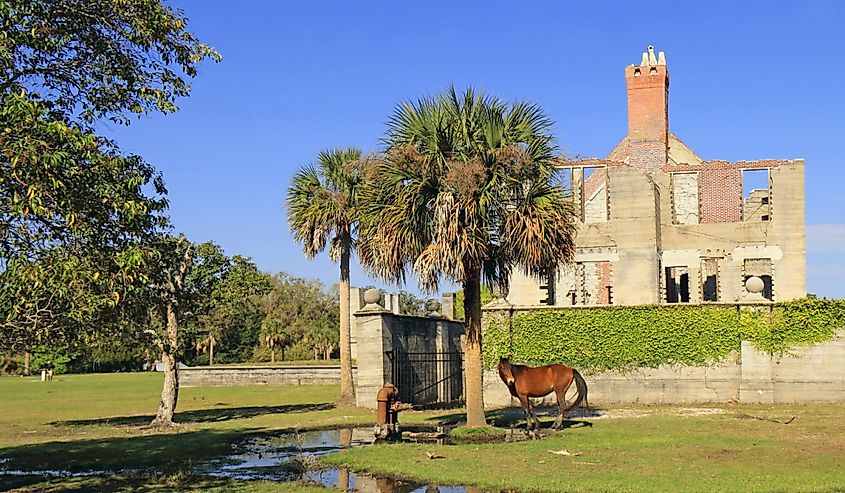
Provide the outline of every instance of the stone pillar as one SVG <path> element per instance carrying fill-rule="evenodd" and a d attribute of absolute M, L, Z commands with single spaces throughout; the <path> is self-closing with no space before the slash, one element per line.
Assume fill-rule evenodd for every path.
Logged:
<path fill-rule="evenodd" d="M 382 306 L 388 311 L 394 314 L 400 314 L 399 293 L 383 293 Z"/>
<path fill-rule="evenodd" d="M 450 320 L 455 320 L 455 300 L 456 296 L 455 293 L 442 293 L 442 301 L 441 312 L 443 316 Z"/>
<path fill-rule="evenodd" d="M 357 372 L 356 402 L 357 406 L 366 408 L 375 409 L 377 405 L 376 396 L 378 392 L 390 376 L 390 362 L 386 353 L 392 350 L 392 335 L 390 329 L 390 323 L 393 315 L 378 304 L 378 299 L 372 302 L 372 298 L 381 297 L 377 290 L 368 290 L 365 294 L 366 305 L 354 314 L 355 324 L 358 329 Z"/>
<path fill-rule="evenodd" d="M 354 314 L 360 310 L 362 306 L 362 299 L 363 293 L 360 288 L 354 287 L 350 288 L 349 313 Z M 352 316 L 350 322 L 350 334 L 351 356 L 353 360 L 357 360 L 357 350 L 358 328 L 354 315 Z"/>

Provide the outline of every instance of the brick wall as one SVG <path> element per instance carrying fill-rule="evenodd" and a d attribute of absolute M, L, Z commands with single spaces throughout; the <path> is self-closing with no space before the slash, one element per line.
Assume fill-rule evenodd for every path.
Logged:
<path fill-rule="evenodd" d="M 700 178 L 701 208 L 701 223 L 730 222 L 742 221 L 742 192 L 741 171 L 737 169 L 712 169 L 702 173 Z"/>

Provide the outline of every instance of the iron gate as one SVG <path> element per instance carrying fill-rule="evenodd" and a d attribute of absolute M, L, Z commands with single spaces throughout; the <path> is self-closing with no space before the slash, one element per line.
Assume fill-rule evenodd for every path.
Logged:
<path fill-rule="evenodd" d="M 400 401 L 418 406 L 455 404 L 463 402 L 463 355 L 460 351 L 442 352 L 407 352 L 400 349 L 394 349 L 386 353 L 391 363 L 391 382 L 398 388 Z"/>

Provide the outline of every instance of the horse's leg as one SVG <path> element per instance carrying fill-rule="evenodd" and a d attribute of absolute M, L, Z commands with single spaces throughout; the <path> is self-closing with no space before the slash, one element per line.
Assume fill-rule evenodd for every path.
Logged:
<path fill-rule="evenodd" d="M 526 420 L 526 424 L 525 433 L 528 434 L 531 429 L 531 414 L 530 405 L 531 407 L 530 401 L 527 396 L 519 394 L 518 398 L 523 408 Z"/>
<path fill-rule="evenodd" d="M 562 378 L 563 382 L 557 384 L 554 388 L 556 394 L 559 411 L 559 414 L 554 424 L 554 429 L 562 429 L 564 417 L 566 400 L 566 393 L 572 384 L 575 376 L 570 372 L 568 379 Z"/>
<path fill-rule="evenodd" d="M 532 402 L 531 402 L 530 398 L 526 398 L 528 405 L 528 414 L 530 419 L 529 423 L 529 427 L 532 431 L 536 431 L 538 427 L 537 416 L 534 414 Z"/>
<path fill-rule="evenodd" d="M 562 428 L 564 418 L 565 400 L 565 390 L 563 391 L 556 389 L 555 391 L 557 399 L 558 409 L 559 407 L 559 413 L 554 423 L 553 427 L 556 431 Z"/>

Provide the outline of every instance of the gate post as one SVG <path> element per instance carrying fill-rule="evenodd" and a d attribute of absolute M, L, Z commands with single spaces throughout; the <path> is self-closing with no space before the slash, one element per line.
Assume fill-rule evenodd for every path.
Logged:
<path fill-rule="evenodd" d="M 390 328 L 390 319 L 393 315 L 378 304 L 381 294 L 376 290 L 369 290 L 363 295 L 367 304 L 360 310 L 354 313 L 354 322 L 357 334 L 357 374 L 356 405 L 360 407 L 375 409 L 377 405 L 376 398 L 377 394 L 389 377 L 391 368 L 387 352 L 392 350 L 392 334 Z"/>

